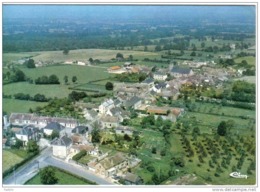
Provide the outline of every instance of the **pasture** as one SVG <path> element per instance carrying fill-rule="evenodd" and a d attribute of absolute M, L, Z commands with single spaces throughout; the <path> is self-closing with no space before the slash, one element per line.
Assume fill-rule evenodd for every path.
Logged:
<path fill-rule="evenodd" d="M 2 172 L 6 171 L 8 169 L 18 163 L 22 161 L 25 157 L 24 158 L 21 154 L 19 155 L 14 152 L 16 151 L 8 150 L 2 150 L 3 164 L 2 162 L 3 168 Z"/>
<path fill-rule="evenodd" d="M 22 68 L 22 69 L 26 75 L 27 76 L 33 79 L 35 79 L 39 77 L 44 75 L 48 76 L 52 74 L 56 74 L 59 79 L 61 84 L 64 84 L 64 76 L 67 75 L 69 80 L 68 83 L 72 84 L 71 80 L 73 76 L 77 76 L 77 82 L 78 84 L 82 83 L 86 83 L 90 81 L 94 81 L 96 80 L 108 78 L 111 74 L 108 74 L 106 69 L 97 67 L 82 66 L 76 65 L 55 65 L 57 66 L 53 66 L 34 68 L 35 69 Z"/>
<path fill-rule="evenodd" d="M 234 60 L 236 64 L 237 63 L 241 63 L 243 60 L 247 61 L 248 64 L 251 65 L 255 66 L 256 62 L 256 58 L 252 56 L 247 56 L 245 57 L 241 57 L 237 58 Z"/>
<path fill-rule="evenodd" d="M 10 99 L 3 98 L 2 102 L 3 104 L 3 111 L 10 115 L 10 114 L 14 112 L 21 113 L 28 113 L 30 108 L 33 109 L 37 108 L 35 107 L 40 107 L 45 105 L 48 103 L 42 102 L 26 101 L 22 100 Z"/>

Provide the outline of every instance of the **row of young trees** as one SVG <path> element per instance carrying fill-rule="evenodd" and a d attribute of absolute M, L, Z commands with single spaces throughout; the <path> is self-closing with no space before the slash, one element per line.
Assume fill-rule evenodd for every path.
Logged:
<path fill-rule="evenodd" d="M 51 100 L 51 98 L 47 98 L 45 95 L 41 94 L 37 94 L 33 96 L 33 97 L 28 94 L 20 93 L 16 93 L 18 94 L 14 94 L 14 98 L 20 100 L 24 100 L 40 102 L 49 102 L 47 101 Z"/>
<path fill-rule="evenodd" d="M 59 79 L 56 75 L 53 74 L 49 76 L 44 76 L 46 75 L 37 78 L 36 80 L 35 78 L 35 84 L 60 84 Z"/>

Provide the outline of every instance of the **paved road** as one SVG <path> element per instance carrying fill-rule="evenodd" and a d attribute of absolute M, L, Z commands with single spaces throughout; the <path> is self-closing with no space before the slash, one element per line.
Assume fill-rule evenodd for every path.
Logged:
<path fill-rule="evenodd" d="M 37 174 L 39 170 L 38 165 L 40 169 L 49 165 L 55 166 L 58 167 L 85 178 L 91 181 L 95 182 L 100 185 L 113 185 L 113 183 L 104 178 L 102 178 L 87 170 L 77 165 L 73 165 L 57 159 L 52 156 L 52 151 L 51 147 L 47 148 L 41 152 L 40 156 L 37 157 L 32 160 L 28 163 L 23 166 L 12 174 L 7 177 L 3 180 L 3 185 L 22 185 L 28 180 Z"/>

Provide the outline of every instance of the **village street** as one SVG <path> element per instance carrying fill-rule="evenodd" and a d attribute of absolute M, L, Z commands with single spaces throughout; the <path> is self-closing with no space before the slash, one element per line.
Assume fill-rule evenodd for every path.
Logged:
<path fill-rule="evenodd" d="M 48 147 L 41 152 L 40 156 L 37 157 L 33 159 L 28 163 L 18 170 L 15 170 L 15 172 L 7 177 L 3 180 L 3 185 L 22 185 L 28 180 L 34 176 L 38 173 L 39 169 L 45 167 L 49 165 L 57 167 L 63 169 L 72 173 L 79 176 L 83 177 L 100 185 L 113 185 L 113 183 L 105 179 L 95 175 L 95 174 L 89 171 L 85 170 L 81 167 L 77 165 L 73 165 L 57 159 L 52 156 L 52 148 Z"/>

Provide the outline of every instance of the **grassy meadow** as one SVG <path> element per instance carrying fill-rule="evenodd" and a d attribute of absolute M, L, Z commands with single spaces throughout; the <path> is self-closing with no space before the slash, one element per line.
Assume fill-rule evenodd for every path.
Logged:
<path fill-rule="evenodd" d="M 3 168 L 2 172 L 6 171 L 8 169 L 18 163 L 22 161 L 26 156 L 26 151 L 20 150 L 2 150 L 2 156 L 3 164 L 2 162 Z"/>

